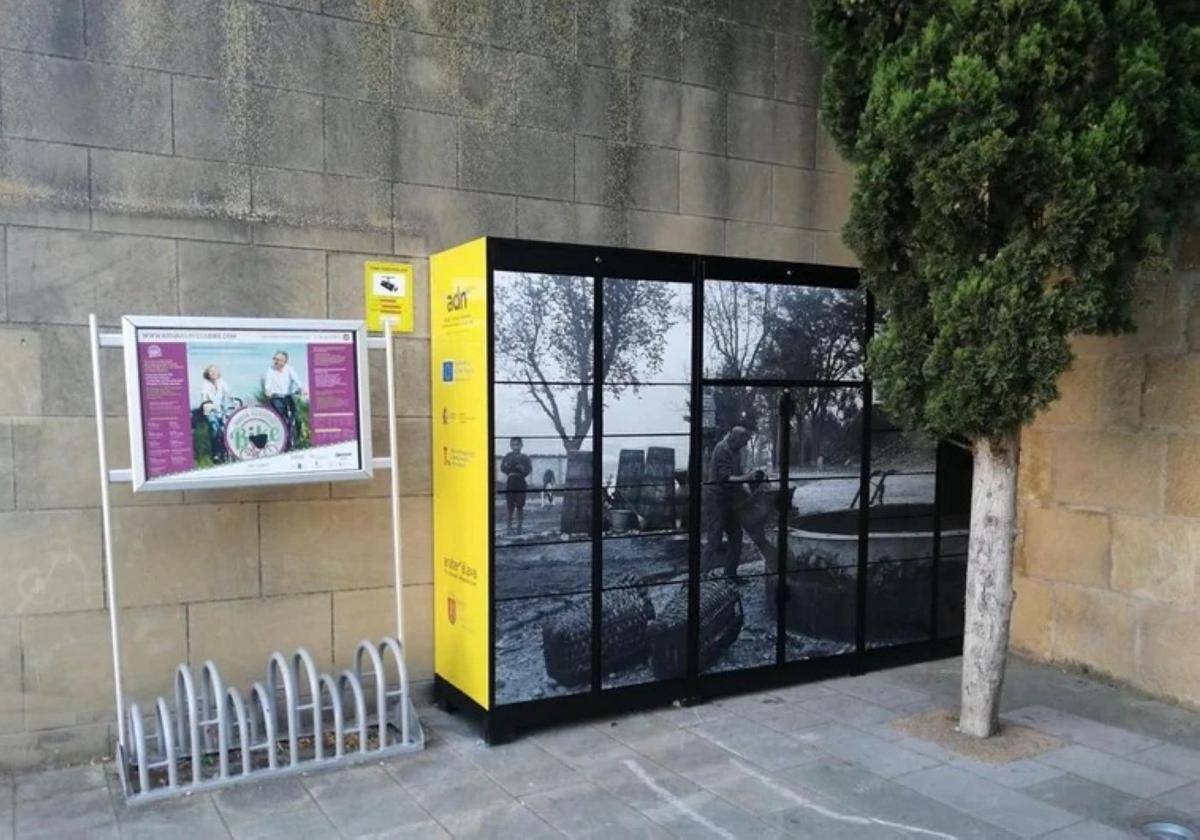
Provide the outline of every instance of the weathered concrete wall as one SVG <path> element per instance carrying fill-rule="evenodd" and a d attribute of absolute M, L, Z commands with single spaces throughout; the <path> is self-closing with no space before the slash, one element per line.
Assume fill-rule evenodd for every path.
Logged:
<path fill-rule="evenodd" d="M 418 294 L 425 289 L 428 253 L 485 234 L 828 262 L 848 260 L 836 234 L 846 209 L 849 176 L 816 124 L 817 71 L 801 1 L 775 0 L 0 0 L 0 634 L 0 767 L 90 757 L 107 751 L 112 712 L 85 322 L 90 311 L 112 326 L 124 313 L 355 317 L 360 314 L 363 260 L 398 255 L 416 262 Z M 247 680 L 271 649 L 304 644 L 324 663 L 345 657 L 353 640 L 389 630 L 388 521 L 382 480 L 248 492 L 116 494 L 130 692 L 145 698 L 163 689 L 175 662 L 216 657 L 231 676 Z M 431 666 L 430 624 L 428 318 L 421 308 L 415 336 L 399 339 L 408 631 L 413 672 L 428 678 Z M 112 460 L 126 462 L 122 384 L 115 352 L 106 367 Z"/>
<path fill-rule="evenodd" d="M 1200 706 L 1200 273 L 1200 229 L 1181 237 L 1176 274 L 1144 290 L 1137 334 L 1115 338 L 1080 338 L 1073 344 L 1078 358 L 1060 383 L 1061 397 L 1024 435 L 1020 477 L 1021 533 L 1012 645 L 1039 658 L 1085 666 L 1163 696 Z"/>

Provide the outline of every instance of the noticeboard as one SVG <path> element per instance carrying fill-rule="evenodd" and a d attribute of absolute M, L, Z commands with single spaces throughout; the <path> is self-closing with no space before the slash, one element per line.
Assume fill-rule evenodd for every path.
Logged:
<path fill-rule="evenodd" d="M 366 333 L 363 321 L 125 316 L 123 322 L 133 490 L 169 490 L 285 484 L 367 478 L 372 474 L 369 392 L 367 382 Z"/>

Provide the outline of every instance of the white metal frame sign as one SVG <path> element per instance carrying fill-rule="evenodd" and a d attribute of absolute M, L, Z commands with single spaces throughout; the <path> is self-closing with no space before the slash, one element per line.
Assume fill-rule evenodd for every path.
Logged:
<path fill-rule="evenodd" d="M 363 321 L 125 316 L 122 321 L 133 491 L 272 485 L 370 478 L 372 474 L 371 417 L 367 376 L 367 336 Z"/>
<path fill-rule="evenodd" d="M 404 660 L 403 572 L 393 322 L 384 321 L 382 337 L 368 338 L 363 321 L 144 317 L 125 316 L 120 333 L 101 333 L 95 313 L 88 315 L 101 508 L 104 566 L 122 783 L 131 802 L 224 785 L 260 775 L 249 771 L 250 750 L 266 750 L 271 772 L 296 772 L 311 765 L 298 761 L 299 712 L 326 696 L 332 697 L 336 752 L 331 759 L 316 746 L 314 762 L 356 760 L 390 750 L 422 749 L 424 740 L 409 698 Z M 375 469 L 389 471 L 396 637 L 377 648 L 370 641 L 358 645 L 355 668 L 333 681 L 310 668 L 310 705 L 302 706 L 289 681 L 306 653 L 298 651 L 290 666 L 280 652 L 272 655 L 266 690 L 256 682 L 251 695 L 260 698 L 262 742 L 243 714 L 236 720 L 244 773 L 230 774 L 227 749 L 221 754 L 215 779 L 194 758 L 194 744 L 225 743 L 230 736 L 230 693 L 222 691 L 214 662 L 205 663 L 203 714 L 199 714 L 188 663 L 177 668 L 175 687 L 187 689 L 188 709 L 173 716 L 162 697 L 155 707 L 159 735 L 152 737 L 161 760 L 147 766 L 145 721 L 136 703 L 126 708 L 120 625 L 118 561 L 112 524 L 111 483 L 133 483 L 136 489 L 179 489 L 294 483 L 371 477 Z M 108 469 L 101 357 L 104 348 L 123 349 L 132 443 L 132 468 Z M 372 457 L 367 349 L 385 351 L 388 456 Z M 389 696 L 381 657 L 385 648 L 394 652 L 399 670 L 399 744 L 392 744 L 383 731 Z M 364 652 L 372 660 L 375 674 L 377 749 L 368 752 L 366 699 L 360 681 Z M 271 673 L 285 682 L 290 765 L 277 771 L 275 746 L 279 696 Z M 341 728 L 347 720 L 338 708 L 346 685 L 357 686 L 352 720 L 360 726 L 358 753 L 342 753 Z M 351 442 L 357 447 L 355 457 L 309 460 L 317 449 Z M 190 721 L 189 755 L 178 756 L 163 729 L 176 727 L 183 744 L 185 721 Z M 147 769 L 166 770 L 168 787 L 147 790 Z M 176 759 L 191 761 L 192 785 L 178 786 Z M 232 713 L 247 708 L 233 688 Z M 129 785 L 135 770 L 140 781 L 135 797 Z M 318 723 L 312 726 L 316 743 L 323 743 Z M 210 702 L 218 702 L 217 714 L 209 718 Z M 277 400 L 290 395 L 295 406 Z M 273 411 L 274 419 L 254 409 Z M 214 464 L 213 453 L 225 449 Z"/>

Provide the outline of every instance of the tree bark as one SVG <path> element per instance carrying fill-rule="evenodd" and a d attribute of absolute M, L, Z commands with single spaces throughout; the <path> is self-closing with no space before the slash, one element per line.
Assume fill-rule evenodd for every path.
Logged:
<path fill-rule="evenodd" d="M 958 730 L 973 737 L 986 738 L 997 732 L 1000 694 L 1005 672 L 1013 597 L 1013 552 L 1016 518 L 1016 493 L 1019 440 L 1018 432 L 975 442 L 966 593 L 960 716 Z"/>

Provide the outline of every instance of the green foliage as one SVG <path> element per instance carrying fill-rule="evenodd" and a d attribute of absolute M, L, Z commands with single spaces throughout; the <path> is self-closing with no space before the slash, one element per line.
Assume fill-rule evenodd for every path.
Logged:
<path fill-rule="evenodd" d="M 935 434 L 976 440 L 1017 430 L 1056 397 L 1055 379 L 1072 361 L 1067 338 L 1074 333 L 1106 334 L 1131 330 L 1137 280 L 1165 270 L 1164 248 L 1181 211 L 1200 181 L 1200 2 L 1179 0 L 812 0 L 816 30 L 828 67 L 823 89 L 822 119 L 845 154 L 857 165 L 857 183 L 845 237 L 862 262 L 865 283 L 876 295 L 885 320 L 869 348 L 869 366 L 888 410 L 904 422 Z"/>

